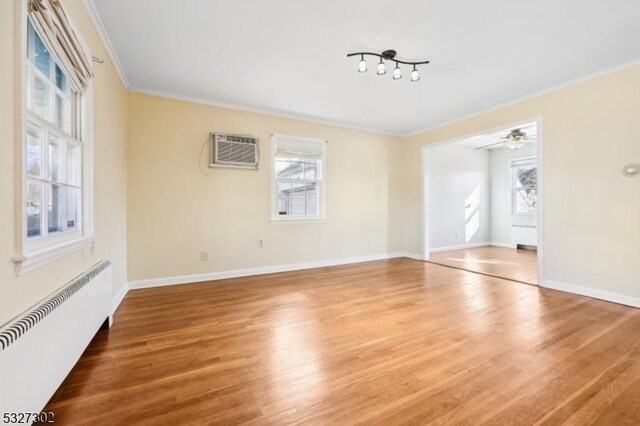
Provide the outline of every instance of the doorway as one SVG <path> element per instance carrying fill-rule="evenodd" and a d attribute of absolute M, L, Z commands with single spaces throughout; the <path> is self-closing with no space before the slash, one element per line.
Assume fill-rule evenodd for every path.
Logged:
<path fill-rule="evenodd" d="M 534 119 L 423 147 L 423 244 L 425 260 L 447 266 L 534 285 L 538 284 L 542 275 L 542 171 L 540 166 L 542 149 L 541 119 Z"/>

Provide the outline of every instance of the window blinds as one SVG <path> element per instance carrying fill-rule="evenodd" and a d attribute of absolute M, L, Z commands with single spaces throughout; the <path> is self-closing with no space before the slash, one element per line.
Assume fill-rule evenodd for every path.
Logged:
<path fill-rule="evenodd" d="M 90 80 L 94 76 L 91 64 L 91 56 L 87 52 L 70 23 L 62 5 L 59 0 L 29 0 L 28 12 L 34 26 L 47 48 L 55 57 L 77 89 L 81 90 L 87 87 Z"/>
<path fill-rule="evenodd" d="M 276 146 L 276 157 L 279 158 L 301 159 L 312 160 L 321 160 L 324 147 L 324 142 L 311 141 L 295 140 L 280 137 L 277 141 Z"/>

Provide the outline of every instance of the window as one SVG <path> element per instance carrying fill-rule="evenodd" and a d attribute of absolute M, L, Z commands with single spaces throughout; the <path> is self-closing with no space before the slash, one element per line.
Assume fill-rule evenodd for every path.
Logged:
<path fill-rule="evenodd" d="M 512 180 L 512 215 L 526 215 L 531 216 L 536 214 L 537 208 L 537 158 L 530 158 L 514 160 L 511 162 Z"/>
<path fill-rule="evenodd" d="M 84 96 L 79 88 L 74 85 L 36 31 L 30 19 L 26 19 L 27 42 L 24 74 L 23 145 L 23 191 L 22 200 L 23 210 L 22 243 L 21 252 L 16 261 L 19 265 L 18 273 L 28 270 L 23 263 L 48 249 L 64 252 L 60 246 L 82 239 L 86 240 L 87 215 L 82 211 L 87 197 L 85 153 L 86 149 L 86 111 L 83 107 Z"/>
<path fill-rule="evenodd" d="M 272 221 L 324 219 L 326 210 L 325 201 L 325 141 L 313 139 L 282 135 L 274 135 L 272 139 L 272 159 L 273 181 L 272 204 Z"/>

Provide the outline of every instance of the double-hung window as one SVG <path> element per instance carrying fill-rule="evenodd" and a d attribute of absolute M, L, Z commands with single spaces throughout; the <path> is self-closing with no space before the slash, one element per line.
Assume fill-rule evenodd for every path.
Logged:
<path fill-rule="evenodd" d="M 272 138 L 272 168 L 273 172 L 272 211 L 272 221 L 278 221 L 326 219 L 326 141 L 322 140 L 276 134 Z"/>
<path fill-rule="evenodd" d="M 532 216 L 536 214 L 537 210 L 537 160 L 534 156 L 529 158 L 519 159 L 511 161 L 512 197 L 512 215 L 521 215 Z"/>
<path fill-rule="evenodd" d="M 19 266 L 18 272 L 28 270 L 26 263 L 43 263 L 37 257 L 48 250 L 63 253 L 65 248 L 79 242 L 86 243 L 90 232 L 89 219 L 83 207 L 90 208 L 85 199 L 87 195 L 86 168 L 86 109 L 83 104 L 85 100 L 82 88 L 76 86 L 46 45 L 29 18 L 26 22 L 26 54 L 24 72 L 23 144 L 22 167 L 23 190 L 22 199 L 21 253 L 16 260 Z M 48 254 L 47 258 L 57 257 Z"/>

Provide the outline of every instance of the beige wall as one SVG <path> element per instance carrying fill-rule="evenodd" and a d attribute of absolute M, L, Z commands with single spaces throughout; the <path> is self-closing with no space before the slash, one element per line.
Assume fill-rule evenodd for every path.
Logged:
<path fill-rule="evenodd" d="M 620 171 L 627 162 L 640 162 L 640 66 L 635 66 L 507 107 L 413 136 L 406 140 L 404 159 L 406 170 L 401 187 L 405 203 L 404 242 L 406 251 L 421 253 L 421 146 L 495 128 L 535 117 L 542 117 L 543 152 L 542 163 L 544 178 L 542 195 L 544 207 L 544 279 L 636 297 L 640 297 L 640 180 L 625 178 Z"/>
<path fill-rule="evenodd" d="M 15 93 L 15 1 L 0 1 L 0 128 L 4 129 L 0 152 L 0 250 L 0 324 L 18 314 L 100 259 L 110 259 L 114 265 L 114 295 L 127 282 L 127 251 L 128 247 L 128 281 L 406 251 L 421 253 L 421 146 L 537 117 L 543 117 L 543 135 L 545 279 L 640 297 L 640 180 L 624 178 L 619 170 L 625 162 L 640 161 L 640 127 L 636 125 L 640 106 L 640 66 L 633 67 L 504 108 L 404 139 L 349 129 L 126 92 L 80 0 L 64 0 L 70 16 L 95 54 L 107 61 L 95 67 L 95 227 L 97 235 L 95 249 L 74 254 L 17 278 L 11 258 L 15 255 Z M 275 132 L 328 139 L 328 220 L 325 224 L 271 225 L 270 220 L 269 135 Z M 198 157 L 210 131 L 254 134 L 261 139 L 262 162 L 259 172 L 220 169 L 200 171 Z M 210 262 L 200 262 L 200 251 L 210 252 Z M 265 248 L 258 248 L 257 239 L 265 240 Z"/>
<path fill-rule="evenodd" d="M 81 0 L 65 0 L 64 4 L 73 22 L 95 55 L 105 59 L 105 64 L 95 66 L 94 100 L 95 208 L 95 231 L 97 235 L 94 254 L 87 250 L 70 255 L 17 278 L 11 258 L 16 254 L 15 205 L 17 183 L 14 163 L 16 151 L 15 93 L 14 88 L 17 44 L 16 35 L 16 13 L 17 1 L 3 0 L 0 4 L 0 107 L 0 126 L 3 135 L 0 145 L 0 192 L 2 199 L 0 208 L 0 325 L 34 304 L 102 258 L 112 260 L 114 267 L 114 295 L 120 290 L 126 281 L 126 98 L 127 94 L 91 21 Z"/>
<path fill-rule="evenodd" d="M 129 281 L 148 279 L 360 256 L 383 254 L 401 249 L 401 200 L 394 188 L 398 188 L 401 168 L 402 142 L 395 137 L 283 118 L 133 93 L 129 95 L 128 214 Z M 328 220 L 322 224 L 274 225 L 270 223 L 270 137 L 273 132 L 327 139 Z M 225 169 L 206 169 L 206 151 L 201 158 L 206 175 L 198 168 L 199 154 L 211 131 L 250 134 L 260 138 L 261 163 L 258 171 Z M 200 261 L 201 250 L 210 252 L 210 262 Z M 257 247 L 259 237 L 265 240 L 264 248 Z"/>

